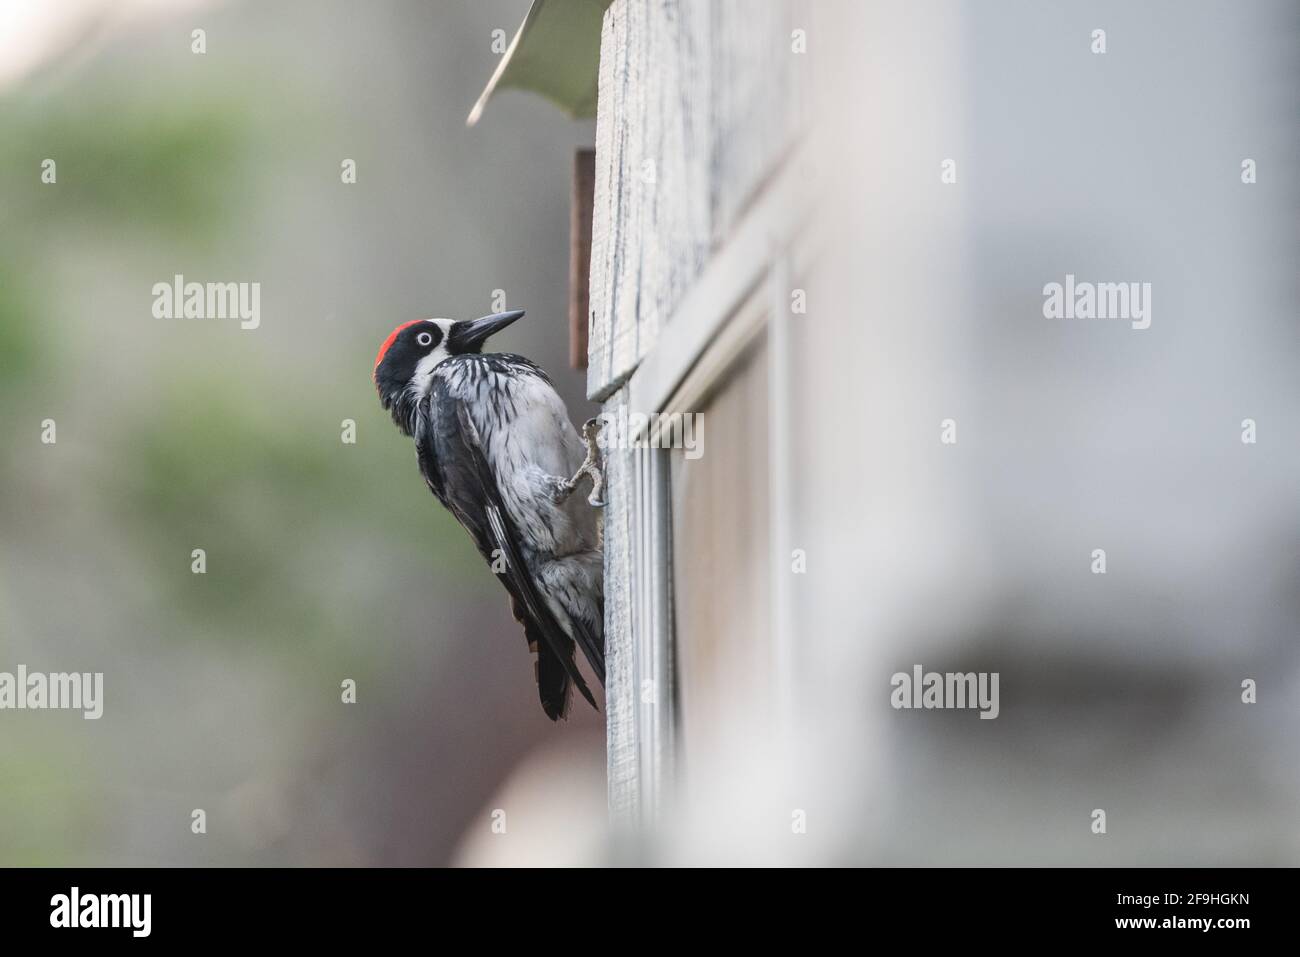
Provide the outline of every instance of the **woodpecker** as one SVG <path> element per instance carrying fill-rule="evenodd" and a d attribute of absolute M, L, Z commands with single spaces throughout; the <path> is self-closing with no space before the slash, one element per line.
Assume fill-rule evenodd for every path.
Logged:
<path fill-rule="evenodd" d="M 553 721 L 565 716 L 572 686 L 595 708 L 596 703 L 574 660 L 574 647 L 580 648 L 599 681 L 604 684 L 602 544 L 595 510 L 601 487 L 595 440 L 598 427 L 590 420 L 580 437 L 545 371 L 519 354 L 481 352 L 487 338 L 524 316 L 513 310 L 465 322 L 440 318 L 417 320 L 399 325 L 381 344 L 372 375 L 382 404 L 403 434 L 414 438 L 419 470 L 432 493 L 460 522 L 509 593 L 513 612 L 535 657 L 535 673 L 543 710 Z M 572 494 L 584 475 L 591 475 L 594 488 L 587 505 Z"/>

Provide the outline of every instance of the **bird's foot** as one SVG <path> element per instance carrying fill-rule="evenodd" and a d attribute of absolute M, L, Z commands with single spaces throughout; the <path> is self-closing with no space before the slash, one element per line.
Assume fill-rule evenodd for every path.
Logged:
<path fill-rule="evenodd" d="M 592 491 L 588 498 L 588 503 L 596 508 L 604 507 L 606 503 L 603 498 L 604 482 L 601 457 L 597 437 L 602 426 L 597 418 L 587 420 L 583 427 L 582 432 L 587 448 L 587 455 L 582 464 L 572 477 L 566 480 L 554 476 L 547 478 L 552 487 L 552 497 L 557 504 L 562 503 L 574 492 L 584 476 L 589 475 L 592 480 Z"/>
<path fill-rule="evenodd" d="M 590 505 L 597 508 L 603 508 L 606 503 L 603 496 L 604 487 L 603 459 L 598 442 L 598 437 L 603 424 L 598 418 L 591 418 L 584 424 L 582 432 L 587 448 L 587 456 L 578 473 L 586 472 L 592 477 L 593 487 L 588 499 Z"/>

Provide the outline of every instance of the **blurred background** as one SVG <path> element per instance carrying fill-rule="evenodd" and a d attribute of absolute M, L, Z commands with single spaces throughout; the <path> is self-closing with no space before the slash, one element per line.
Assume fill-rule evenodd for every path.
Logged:
<path fill-rule="evenodd" d="M 851 3 L 798 6 L 794 21 L 819 38 L 818 134 L 810 151 L 823 162 L 818 218 L 830 239 L 795 285 L 807 288 L 808 314 L 789 318 L 794 432 L 791 543 L 807 550 L 808 573 L 792 577 L 796 736 L 780 787 L 761 786 L 762 750 L 715 775 L 697 760 L 712 799 L 673 846 L 678 858 L 943 865 L 1295 865 L 1300 859 L 1300 335 L 1300 187 L 1294 175 L 1300 151 L 1300 9 L 1294 2 L 1008 3 Z M 894 711 L 887 698 L 892 674 L 925 670 L 1000 673 L 1000 717 L 981 721 L 968 711 Z M 1043 318 L 1043 286 L 1065 278 L 1152 283 L 1152 326 Z M 767 797 L 762 841 L 727 814 L 755 790 Z M 807 841 L 776 833 L 792 806 L 807 810 Z M 1270 423 L 1270 440 L 1242 444 L 1245 419 Z M 1242 183 L 1243 159 L 1274 169 L 1268 182 Z M 1242 703 L 1242 680 L 1258 682 L 1258 703 Z M 1089 568 L 1095 548 L 1109 556 L 1105 576 Z M 1095 808 L 1107 813 L 1105 836 L 1090 829 Z M 956 444 L 940 441 L 944 420 L 955 422 Z M 1091 50 L 1096 29 L 1106 31 L 1106 53 Z M 941 181 L 944 160 L 953 159 L 955 183 Z"/>
<path fill-rule="evenodd" d="M 469 318 L 494 311 L 494 289 L 527 314 L 497 345 L 532 356 L 549 370 L 579 423 L 586 415 L 582 374 L 567 368 L 568 219 L 572 148 L 591 143 L 594 130 L 520 94 L 502 95 L 473 130 L 463 120 L 497 64 L 491 31 L 515 32 L 528 0 L 474 2 L 37 2 L 0 2 L 0 507 L 0 669 L 104 671 L 106 706 L 99 722 L 71 712 L 4 712 L 0 729 L 0 865 L 450 864 L 470 823 L 488 822 L 493 796 L 534 761 L 562 760 L 566 808 L 604 822 L 603 723 L 585 704 L 558 730 L 541 714 L 525 644 L 502 592 L 456 523 L 433 501 L 416 470 L 412 447 L 380 409 L 369 377 L 378 344 L 398 322 L 429 316 Z M 261 282 L 261 328 L 244 332 L 234 320 L 156 320 L 151 286 L 178 273 L 194 281 Z M 208 834 L 190 834 L 191 809 L 207 810 Z M 40 444 L 42 419 L 57 421 L 57 445 Z M 207 574 L 191 574 L 191 549 L 207 550 Z M 343 679 L 357 680 L 357 704 L 340 703 Z M 57 161 L 57 184 L 40 182 L 43 159 Z M 340 182 L 342 160 L 356 160 L 356 185 Z M 339 441 L 345 418 L 357 421 L 357 444 Z M 193 29 L 206 30 L 207 54 L 191 53 Z M 518 809 L 510 830 L 527 832 L 526 808 Z"/>

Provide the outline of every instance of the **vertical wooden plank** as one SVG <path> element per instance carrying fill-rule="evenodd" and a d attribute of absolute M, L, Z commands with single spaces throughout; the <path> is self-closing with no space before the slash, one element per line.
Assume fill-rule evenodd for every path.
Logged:
<path fill-rule="evenodd" d="M 725 387 L 713 392 L 699 409 L 706 422 L 707 450 L 694 460 L 681 451 L 669 452 L 671 490 L 669 535 L 674 549 L 671 571 L 672 652 L 681 666 L 676 674 L 675 736 L 682 744 L 681 784 L 688 799 L 715 771 L 707 763 L 733 743 L 756 733 L 766 740 L 774 719 L 773 666 L 767 651 L 772 636 L 771 565 L 775 554 L 768 519 L 771 492 L 768 482 L 768 420 L 770 343 L 762 336 L 724 369 Z M 746 747 L 754 758 L 756 743 L 751 737 Z"/>
<path fill-rule="evenodd" d="M 590 289 L 589 397 L 600 402 L 627 381 L 659 336 L 715 251 L 789 149 L 796 127 L 795 107 L 804 57 L 791 49 L 791 24 L 806 25 L 789 0 L 758 3 L 744 0 L 614 0 L 604 19 L 599 79 Z"/>
<path fill-rule="evenodd" d="M 575 151 L 571 203 L 569 295 L 570 362 L 574 369 L 586 369 L 588 360 L 588 332 L 590 317 L 589 294 L 595 166 L 595 149 L 582 148 Z"/>
<path fill-rule="evenodd" d="M 639 683 L 642 702 L 649 707 L 645 723 L 651 742 L 643 799 L 646 810 L 642 814 L 652 822 L 661 814 L 675 787 L 676 755 L 675 741 L 676 709 L 673 669 L 673 646 L 671 573 L 670 465 L 668 449 L 650 448 L 642 450 L 646 458 L 646 489 L 638 505 L 646 514 L 647 550 L 645 567 L 639 570 L 646 583 L 647 631 L 637 639 L 647 645 L 648 683 Z"/>
<path fill-rule="evenodd" d="M 789 147 L 790 0 L 759 4 L 729 0 L 614 0 L 603 20 L 590 222 L 588 304 L 581 314 L 586 326 L 588 395 L 616 415 L 627 407 L 629 381 L 713 256 Z M 605 552 L 609 806 L 615 823 L 651 823 L 676 764 L 676 694 L 674 673 L 670 461 L 662 450 L 606 449 L 609 503 L 605 511 Z"/>
<path fill-rule="evenodd" d="M 797 108 L 801 81 L 809 57 L 792 51 L 792 29 L 809 27 L 810 9 L 785 0 L 755 4 L 746 0 L 713 0 L 708 6 L 714 15 L 713 32 L 717 40 L 711 45 L 712 97 L 713 108 L 710 168 L 714 171 L 711 183 L 711 221 L 715 243 L 725 242 L 729 233 L 793 142 L 800 119 Z"/>
<path fill-rule="evenodd" d="M 603 451 L 608 503 L 604 511 L 604 565 L 606 662 L 607 782 L 608 804 L 612 823 L 621 827 L 635 826 L 639 819 L 640 787 L 640 759 L 636 728 L 636 686 L 632 620 L 633 523 L 635 515 L 635 473 L 630 450 L 612 445 Z M 605 412 L 617 417 L 625 407 L 627 390 L 619 390 L 605 405 Z"/>
<path fill-rule="evenodd" d="M 632 641 L 635 659 L 635 678 L 633 687 L 635 698 L 636 734 L 639 752 L 640 780 L 639 799 L 641 822 L 647 824 L 653 823 L 657 772 L 655 757 L 655 724 L 653 710 L 653 693 L 648 696 L 641 694 L 648 680 L 653 680 L 653 644 L 647 640 L 651 630 L 652 609 L 650 604 L 651 582 L 647 573 L 651 558 L 651 515 L 646 506 L 650 480 L 649 450 L 637 447 L 632 453 L 636 474 L 633 506 L 635 527 L 632 574 L 634 603 L 632 622 Z"/>
<path fill-rule="evenodd" d="M 599 68 L 596 134 L 596 158 L 593 197 L 592 243 L 590 262 L 589 300 L 592 319 L 589 335 L 588 394 L 593 399 L 604 401 L 618 386 L 610 374 L 612 337 L 615 312 L 613 298 L 615 279 L 619 271 L 619 253 L 623 244 L 619 196 L 624 162 L 622 154 L 623 136 L 627 125 L 624 118 L 625 81 L 629 72 L 628 60 L 633 53 L 627 28 L 628 0 L 616 0 L 606 12 L 603 23 Z"/>

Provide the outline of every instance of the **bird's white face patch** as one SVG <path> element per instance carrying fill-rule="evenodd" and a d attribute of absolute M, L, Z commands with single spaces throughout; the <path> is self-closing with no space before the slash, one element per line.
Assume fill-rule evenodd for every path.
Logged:
<path fill-rule="evenodd" d="M 437 327 L 441 331 L 441 335 L 433 334 L 439 339 L 438 346 L 418 361 L 412 381 L 417 387 L 421 395 L 427 395 L 431 389 L 433 372 L 437 365 L 451 356 L 447 348 L 449 331 L 453 321 L 445 318 L 432 318 L 424 321 Z M 420 338 L 421 333 L 417 333 L 416 345 L 424 345 Z"/>

